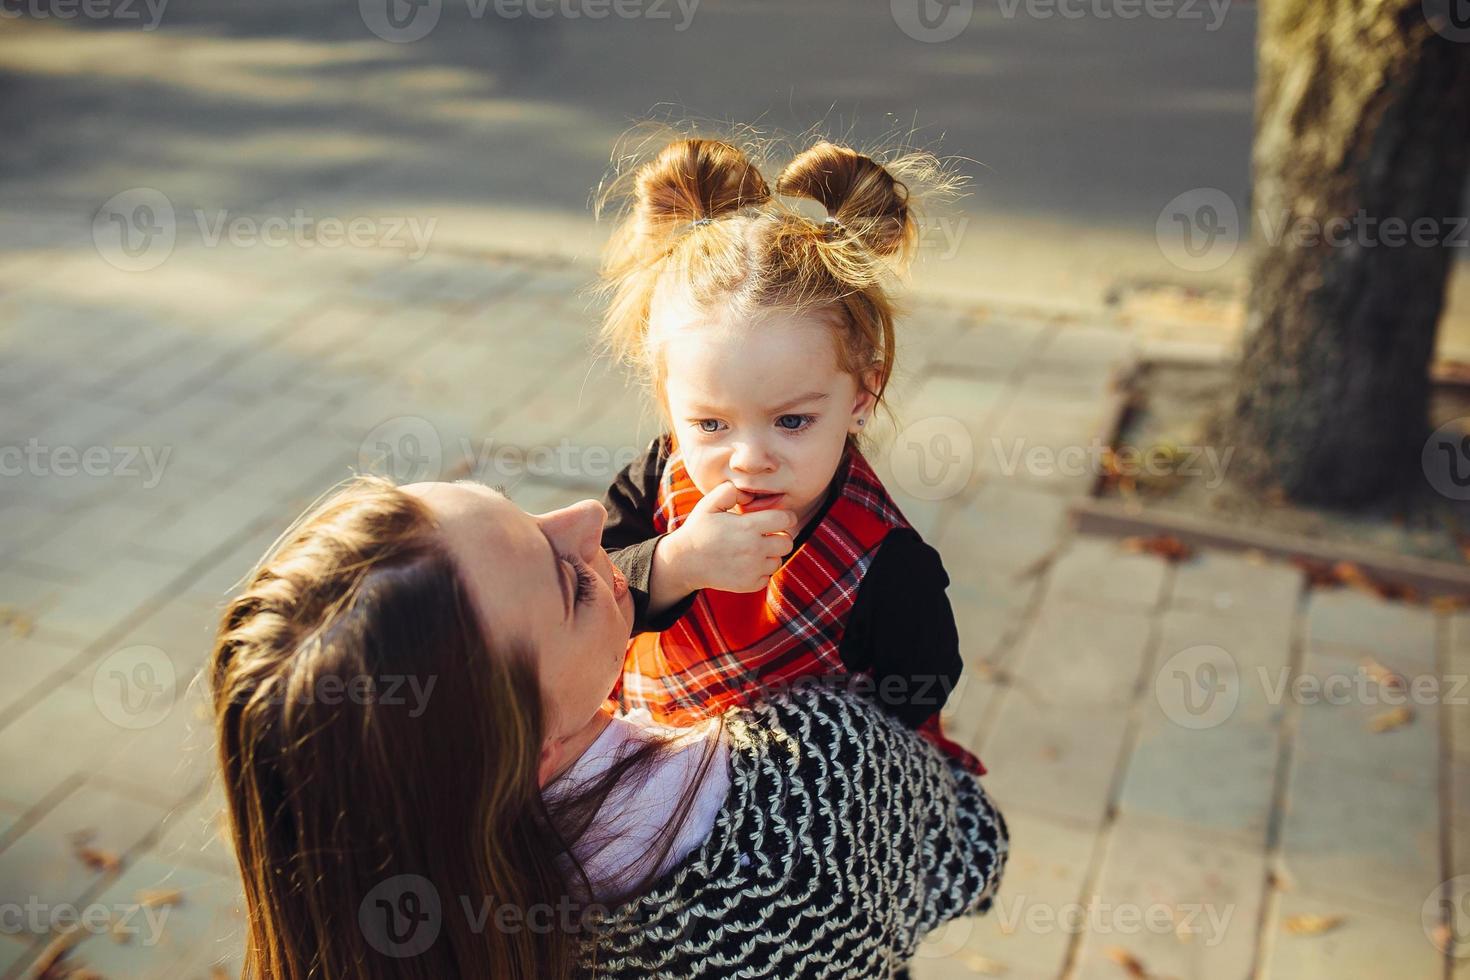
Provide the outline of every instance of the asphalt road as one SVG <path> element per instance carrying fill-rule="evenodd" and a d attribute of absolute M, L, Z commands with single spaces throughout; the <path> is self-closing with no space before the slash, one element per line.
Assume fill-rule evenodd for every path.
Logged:
<path fill-rule="evenodd" d="M 607 227 L 593 223 L 588 205 L 620 134 L 643 119 L 694 121 L 717 132 L 735 122 L 793 135 L 816 131 L 865 146 L 907 141 L 946 155 L 970 180 L 968 197 L 929 216 L 916 284 L 927 291 L 1007 303 L 1101 311 L 1122 285 L 1152 282 L 1241 290 L 1247 270 L 1255 6 L 1238 0 L 792 0 L 363 0 L 335 3 L 210 0 L 6 0 L 0 38 L 0 249 L 86 238 L 93 214 L 112 196 L 141 186 L 162 191 L 177 208 L 341 218 L 370 214 L 434 221 L 434 247 L 594 256 Z M 1196 215 L 1201 194 L 1228 201 L 1226 235 L 1206 263 L 1179 259 L 1179 202 Z M 1453 305 L 1470 310 L 1462 275 Z"/>
<path fill-rule="evenodd" d="M 745 0 L 530 0 L 390 0 L 357 3 L 89 0 L 94 18 L 75 0 L 7 0 L 26 15 L 0 21 L 0 208 L 14 215 L 39 210 L 88 218 L 112 195 L 138 185 L 159 188 L 178 205 L 335 213 L 400 209 L 436 215 L 446 241 L 590 253 L 602 232 L 589 222 L 588 195 L 605 173 L 615 138 L 635 121 L 654 118 L 754 124 L 797 135 L 812 128 L 866 145 L 903 138 L 955 158 L 973 193 L 929 227 L 929 284 L 1024 289 L 1055 299 L 1096 294 L 1132 251 L 1140 268 L 1172 276 L 1153 240 L 1160 209 L 1183 190 L 1218 187 L 1246 207 L 1255 10 L 1245 3 L 1155 0 L 1164 17 L 1092 0 L 1011 0 L 974 4 Z"/>

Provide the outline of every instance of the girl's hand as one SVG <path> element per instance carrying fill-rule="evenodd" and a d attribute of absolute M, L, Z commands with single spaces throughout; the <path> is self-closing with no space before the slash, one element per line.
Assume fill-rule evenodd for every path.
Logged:
<path fill-rule="evenodd" d="M 792 548 L 796 515 L 786 510 L 768 510 L 747 514 L 733 513 L 733 508 L 755 498 L 726 481 L 702 498 L 685 521 L 659 545 L 654 559 L 668 551 L 665 557 L 672 578 L 688 593 L 704 588 L 743 593 L 763 590 Z M 655 578 L 662 570 L 656 567 Z"/>

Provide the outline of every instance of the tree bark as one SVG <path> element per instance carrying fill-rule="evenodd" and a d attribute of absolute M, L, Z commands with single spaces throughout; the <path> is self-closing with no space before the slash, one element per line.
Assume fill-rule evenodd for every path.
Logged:
<path fill-rule="evenodd" d="M 1368 503 L 1414 477 L 1428 426 L 1428 373 L 1449 263 L 1470 235 L 1458 222 L 1470 153 L 1470 41 L 1451 40 L 1432 27 L 1421 0 L 1266 0 L 1260 5 L 1252 205 L 1254 244 L 1244 349 L 1226 436 L 1248 481 L 1280 487 L 1294 501 L 1345 505 Z M 1415 244 L 1412 229 L 1428 230 L 1422 219 L 1432 220 L 1434 245 Z M 1404 223 L 1402 236 L 1390 235 L 1386 219 Z"/>

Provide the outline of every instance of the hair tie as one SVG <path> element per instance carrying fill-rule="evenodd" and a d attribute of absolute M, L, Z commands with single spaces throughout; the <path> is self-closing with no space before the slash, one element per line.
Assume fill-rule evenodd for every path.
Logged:
<path fill-rule="evenodd" d="M 691 222 L 691 227 L 696 227 L 712 223 L 714 219 L 711 217 L 706 216 L 695 219 Z"/>
<path fill-rule="evenodd" d="M 846 228 L 835 216 L 828 215 L 823 222 L 823 230 L 826 231 L 829 226 L 840 231 Z"/>

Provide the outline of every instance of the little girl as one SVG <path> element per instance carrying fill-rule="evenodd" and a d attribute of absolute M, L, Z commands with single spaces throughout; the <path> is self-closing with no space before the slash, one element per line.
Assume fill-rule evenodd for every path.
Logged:
<path fill-rule="evenodd" d="M 684 726 L 750 700 L 758 689 L 816 675 L 845 674 L 868 678 L 878 703 L 979 775 L 986 771 L 977 758 L 939 733 L 938 713 L 962 672 L 957 633 L 940 556 L 910 526 L 865 459 L 859 443 L 882 399 L 894 365 L 894 307 L 883 286 L 890 260 L 906 261 L 917 236 L 907 186 L 894 175 L 932 165 L 932 158 L 916 153 L 885 167 L 866 156 L 824 141 L 796 157 L 775 181 L 776 194 L 815 199 L 829 214 L 820 224 L 779 201 L 745 153 L 725 142 L 688 138 L 673 142 L 633 174 L 632 206 L 610 241 L 602 274 L 611 298 L 602 338 L 648 382 L 669 428 L 609 488 L 603 545 L 630 584 L 638 618 L 615 696 L 623 710 L 646 708 L 657 722 Z"/>

